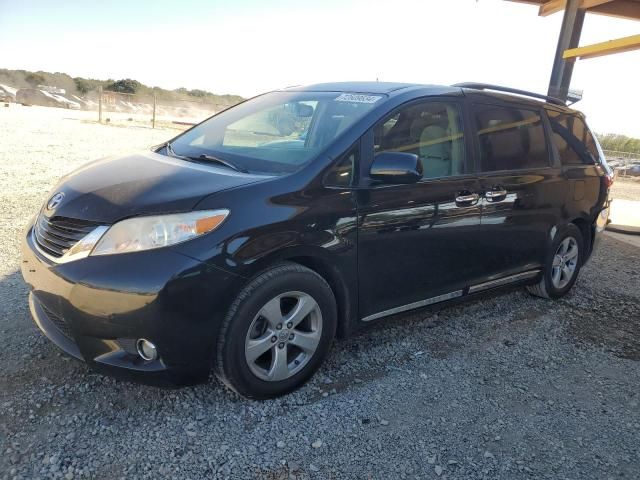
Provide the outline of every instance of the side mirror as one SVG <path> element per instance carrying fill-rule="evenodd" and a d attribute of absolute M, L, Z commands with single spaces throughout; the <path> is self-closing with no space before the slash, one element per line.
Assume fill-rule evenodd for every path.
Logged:
<path fill-rule="evenodd" d="M 418 182 L 422 178 L 423 172 L 422 164 L 417 155 L 408 153 L 394 152 L 383 152 L 376 155 L 369 173 L 370 178 L 380 181 L 387 184 L 409 184 Z"/>

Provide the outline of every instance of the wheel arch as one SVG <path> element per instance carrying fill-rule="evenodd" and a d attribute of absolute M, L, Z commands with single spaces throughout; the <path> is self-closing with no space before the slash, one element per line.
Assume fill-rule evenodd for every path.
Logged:
<path fill-rule="evenodd" d="M 582 217 L 579 217 L 572 219 L 570 223 L 575 225 L 580 231 L 582 235 L 584 244 L 583 246 L 585 250 L 586 254 L 584 257 L 583 265 L 587 261 L 591 254 L 593 246 L 593 237 L 595 228 L 592 222 L 586 218 Z"/>
<path fill-rule="evenodd" d="M 316 272 L 325 279 L 333 291 L 336 301 L 338 318 L 337 335 L 340 339 L 349 335 L 353 328 L 350 324 L 352 318 L 355 318 L 352 311 L 354 302 L 350 293 L 345 283 L 344 278 L 336 267 L 321 257 L 315 256 L 304 255 L 287 258 L 288 261 L 294 262 L 304 266 Z"/>
<path fill-rule="evenodd" d="M 255 263 L 251 277 L 255 276 L 275 265 L 282 262 L 291 262 L 296 263 L 312 270 L 321 276 L 329 285 L 335 297 L 337 308 L 337 337 L 342 338 L 347 337 L 356 329 L 357 307 L 357 275 L 352 282 L 346 278 L 345 272 L 346 268 L 340 268 L 340 260 L 332 257 L 323 247 L 293 247 L 280 250 L 262 258 Z"/>

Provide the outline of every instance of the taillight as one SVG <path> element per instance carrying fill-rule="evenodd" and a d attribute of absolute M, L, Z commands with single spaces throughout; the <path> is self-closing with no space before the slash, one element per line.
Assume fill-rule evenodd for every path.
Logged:
<path fill-rule="evenodd" d="M 604 177 L 604 182 L 607 188 L 609 188 L 613 185 L 614 179 L 614 175 L 612 174 L 605 174 Z"/>

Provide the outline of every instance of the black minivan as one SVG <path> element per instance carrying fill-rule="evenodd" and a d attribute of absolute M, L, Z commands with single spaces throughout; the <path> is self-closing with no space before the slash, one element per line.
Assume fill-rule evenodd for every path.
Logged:
<path fill-rule="evenodd" d="M 289 392 L 307 381 L 325 358 L 335 335 L 345 337 L 370 322 L 413 309 L 459 301 L 505 285 L 525 285 L 532 294 L 554 299 L 568 293 L 606 223 L 612 173 L 582 115 L 555 99 L 513 89 L 480 84 L 445 86 L 367 82 L 326 84 L 291 88 L 261 95 L 218 114 L 160 146 L 133 155 L 96 161 L 63 178 L 25 231 L 21 272 L 31 288 L 29 300 L 33 318 L 44 334 L 67 353 L 104 372 L 155 384 L 181 385 L 207 381 L 212 366 L 228 387 L 249 398 L 269 398 Z"/>

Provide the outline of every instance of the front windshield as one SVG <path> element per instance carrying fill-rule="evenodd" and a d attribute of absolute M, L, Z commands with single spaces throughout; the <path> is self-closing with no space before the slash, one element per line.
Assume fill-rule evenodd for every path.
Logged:
<path fill-rule="evenodd" d="M 233 164 L 243 171 L 278 175 L 296 171 L 311 160 L 337 137 L 375 106 L 382 96 L 378 95 L 365 95 L 331 92 L 273 92 L 252 99 L 217 115 L 181 135 L 171 143 L 171 149 L 175 155 L 208 161 L 206 157 L 214 157 Z"/>

